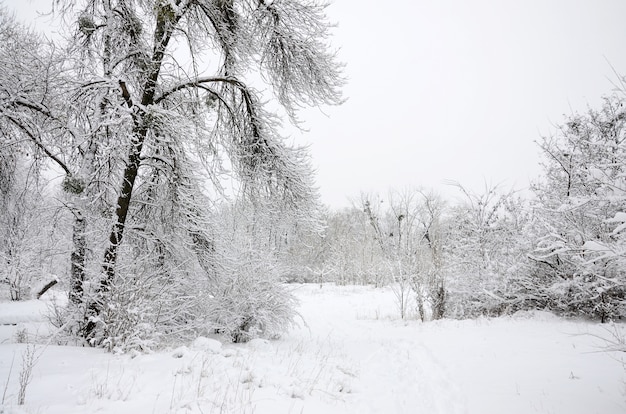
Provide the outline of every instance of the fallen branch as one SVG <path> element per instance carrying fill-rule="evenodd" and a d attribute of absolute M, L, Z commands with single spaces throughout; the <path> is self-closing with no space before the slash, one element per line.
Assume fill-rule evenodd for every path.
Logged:
<path fill-rule="evenodd" d="M 58 279 L 55 278 L 49 282 L 37 293 L 36 298 L 38 299 L 52 287 L 58 283 Z"/>

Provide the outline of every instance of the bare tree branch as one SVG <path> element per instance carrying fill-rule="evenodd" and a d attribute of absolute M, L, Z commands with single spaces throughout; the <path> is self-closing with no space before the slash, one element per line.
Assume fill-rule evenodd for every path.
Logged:
<path fill-rule="evenodd" d="M 71 171 L 63 161 L 57 156 L 52 153 L 32 132 L 24 125 L 11 115 L 5 114 L 5 117 L 8 119 L 24 133 L 28 136 L 33 143 L 40 149 L 53 161 L 63 169 L 68 176 L 71 175 Z"/>

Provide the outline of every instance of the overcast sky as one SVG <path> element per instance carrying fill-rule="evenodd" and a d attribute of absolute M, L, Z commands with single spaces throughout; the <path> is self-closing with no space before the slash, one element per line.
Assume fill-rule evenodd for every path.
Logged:
<path fill-rule="evenodd" d="M 334 32 L 334 43 L 341 48 L 339 55 L 347 64 L 346 71 L 350 81 L 345 90 L 348 101 L 341 107 L 324 111 L 331 117 L 311 116 L 309 136 L 321 191 L 325 201 L 334 205 L 346 205 L 345 195 L 357 195 L 360 190 L 376 191 L 384 195 L 389 187 L 426 186 L 447 193 L 443 180 L 455 180 L 478 191 L 484 188 L 484 182 L 523 188 L 540 173 L 538 148 L 534 141 L 552 133 L 565 114 L 599 105 L 601 96 L 611 93 L 619 79 L 612 70 L 626 75 L 626 0 L 444 0 L 338 1 L 328 9 L 329 16 L 340 25 Z"/>
<path fill-rule="evenodd" d="M 337 23 L 331 40 L 346 68 L 346 103 L 339 107 L 308 110 L 301 114 L 308 132 L 304 135 L 294 133 L 295 143 L 310 143 L 318 184 L 324 202 L 336 207 L 349 205 L 348 197 L 357 197 L 360 191 L 372 191 L 385 195 L 388 189 L 423 185 L 449 195 L 451 189 L 443 183 L 452 179 L 478 192 L 487 183 L 524 188 L 540 174 L 538 149 L 534 141 L 553 133 L 566 114 L 584 111 L 588 105 L 598 108 L 602 95 L 610 94 L 618 80 L 616 73 L 626 74 L 626 1 L 622 0 L 374 0 L 337 0 L 327 9 L 330 20 Z M 9 8 L 32 8 L 51 3 L 43 0 L 3 0 Z"/>

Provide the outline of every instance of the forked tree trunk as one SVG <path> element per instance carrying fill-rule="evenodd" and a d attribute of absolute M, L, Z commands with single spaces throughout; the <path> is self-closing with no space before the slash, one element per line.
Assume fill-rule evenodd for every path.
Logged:
<path fill-rule="evenodd" d="M 131 145 L 123 175 L 115 213 L 115 222 L 111 229 L 108 246 L 105 250 L 103 264 L 103 274 L 94 299 L 89 306 L 88 317 L 98 315 L 102 312 L 106 302 L 106 295 L 115 278 L 118 254 L 118 249 L 122 241 L 134 187 L 141 161 L 142 149 L 150 127 L 148 117 L 144 109 L 153 105 L 155 101 L 156 87 L 165 52 L 178 16 L 171 10 L 171 5 L 165 4 L 160 7 L 157 17 L 157 23 L 154 34 L 154 45 L 150 70 L 146 73 L 146 77 L 142 91 L 140 105 L 134 104 L 125 83 L 120 80 L 121 95 L 132 113 L 134 125 L 131 138 Z M 85 337 L 91 337 L 95 328 L 94 322 L 89 318 L 84 333 Z"/>

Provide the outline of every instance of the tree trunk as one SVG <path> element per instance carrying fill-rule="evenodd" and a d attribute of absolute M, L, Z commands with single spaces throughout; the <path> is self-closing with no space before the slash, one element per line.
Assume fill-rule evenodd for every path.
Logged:
<path fill-rule="evenodd" d="M 118 197 L 115 215 L 116 221 L 113 226 L 109 238 L 109 245 L 105 251 L 103 268 L 104 276 L 98 289 L 99 292 L 106 292 L 114 278 L 117 259 L 117 254 L 118 248 L 122 241 L 123 236 L 133 191 L 141 160 L 140 156 L 145 138 L 147 134 L 147 128 L 136 132 L 133 146 L 130 149 L 127 166 L 124 171 L 122 185 L 120 193 Z"/>
<path fill-rule="evenodd" d="M 141 160 L 140 156 L 144 141 L 147 134 L 147 128 L 143 128 L 135 133 L 133 138 L 134 144 L 130 150 L 127 165 L 124 171 L 122 186 L 117 202 L 117 206 L 115 214 L 116 220 L 112 227 L 109 239 L 109 244 L 104 253 L 103 274 L 93 299 L 90 303 L 88 311 L 86 314 L 86 322 L 84 332 L 84 336 L 87 338 L 91 337 L 96 327 L 92 317 L 100 314 L 106 302 L 106 295 L 115 277 L 118 252 L 118 248 L 122 241 L 123 236 L 133 190 Z"/>
<path fill-rule="evenodd" d="M 424 302 L 422 294 L 420 290 L 418 290 L 417 292 L 416 290 L 417 309 L 419 314 L 420 320 L 425 323 L 425 311 Z"/>
<path fill-rule="evenodd" d="M 439 282 L 441 283 L 437 283 L 433 297 L 433 320 L 438 320 L 443 318 L 445 314 L 446 294 L 445 288 L 443 282 Z"/>
<path fill-rule="evenodd" d="M 72 238 L 73 244 L 73 249 L 71 253 L 70 287 L 69 296 L 70 303 L 78 304 L 83 302 L 83 286 L 85 278 L 85 265 L 86 243 L 85 233 L 86 229 L 86 220 L 80 212 L 74 212 L 75 218 L 73 229 L 73 234 Z"/>

